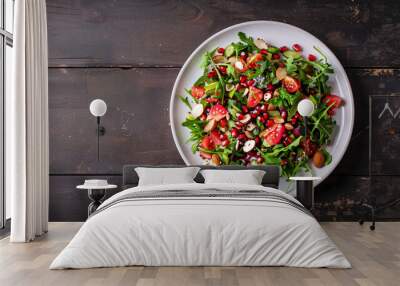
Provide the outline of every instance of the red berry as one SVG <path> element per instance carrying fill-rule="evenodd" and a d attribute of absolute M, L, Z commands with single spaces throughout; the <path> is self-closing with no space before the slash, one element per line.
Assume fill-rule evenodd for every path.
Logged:
<path fill-rule="evenodd" d="M 214 70 L 210 72 L 209 72 L 207 76 L 209 77 L 207 78 L 212 78 L 216 76 L 217 75 L 215 70 Z"/>
<path fill-rule="evenodd" d="M 244 113 L 248 113 L 248 109 L 247 106 L 243 105 L 241 108 Z"/>
<path fill-rule="evenodd" d="M 239 134 L 239 133 L 238 129 L 234 128 L 232 128 L 231 133 L 232 136 L 236 138 Z"/>
<path fill-rule="evenodd" d="M 223 54 L 225 50 L 225 49 L 221 47 L 222 48 L 219 48 L 217 49 L 218 53 Z"/>
<path fill-rule="evenodd" d="M 267 125 L 268 127 L 272 127 L 275 123 L 274 120 L 271 119 L 267 121 Z"/>
<path fill-rule="evenodd" d="M 288 50 L 288 47 L 287 46 L 283 46 L 279 48 L 281 49 L 280 50 L 282 53 Z"/>
<path fill-rule="evenodd" d="M 261 49 L 260 52 L 262 54 L 267 55 L 268 53 L 269 52 L 265 49 Z"/>
<path fill-rule="evenodd" d="M 247 81 L 247 86 L 249 86 L 249 87 L 254 85 L 255 81 L 256 80 L 251 80 Z"/>
<path fill-rule="evenodd" d="M 273 56 L 273 59 L 280 59 L 280 54 L 273 54 L 272 58 Z"/>
<path fill-rule="evenodd" d="M 245 83 L 247 81 L 247 77 L 243 75 L 242 76 L 241 75 L 239 79 L 240 83 Z"/>
<path fill-rule="evenodd" d="M 296 43 L 297 44 L 295 44 L 291 47 L 297 52 L 303 51 L 302 50 L 302 46 L 300 46 L 300 45 Z"/>
<path fill-rule="evenodd" d="M 311 61 L 316 61 L 317 57 L 315 55 L 311 54 L 308 55 L 308 60 Z"/>
<path fill-rule="evenodd" d="M 225 66 L 220 66 L 219 69 L 222 74 L 226 74 L 227 69 L 226 68 Z"/>

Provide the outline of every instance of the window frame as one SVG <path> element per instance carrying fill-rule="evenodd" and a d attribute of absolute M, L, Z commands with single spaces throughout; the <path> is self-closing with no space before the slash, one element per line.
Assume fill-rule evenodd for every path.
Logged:
<path fill-rule="evenodd" d="M 5 109 L 4 111 L 5 104 L 5 100 L 6 84 L 5 80 L 6 68 L 6 46 L 13 48 L 13 34 L 6 30 L 6 6 L 5 0 L 0 0 L 0 11 L 1 15 L 0 28 L 0 91 L 0 229 L 4 228 L 6 224 L 6 198 L 4 174 L 4 170 L 5 152 L 4 148 L 5 144 Z M 12 10 L 14 14 L 15 0 L 11 0 L 13 6 Z M 14 15 L 12 15 L 12 16 L 14 20 Z"/>

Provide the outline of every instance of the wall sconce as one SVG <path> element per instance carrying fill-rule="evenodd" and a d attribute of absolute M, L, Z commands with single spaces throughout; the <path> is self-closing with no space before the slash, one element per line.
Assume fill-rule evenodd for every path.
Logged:
<path fill-rule="evenodd" d="M 99 99 L 94 99 L 90 104 L 90 110 L 91 114 L 97 118 L 97 131 L 96 129 L 97 137 L 97 157 L 99 162 L 99 137 L 104 135 L 105 133 L 105 129 L 104 127 L 100 125 L 102 115 L 103 116 L 104 116 L 107 110 L 107 106 L 105 102 L 103 100 Z"/>
<path fill-rule="evenodd" d="M 297 109 L 300 115 L 304 117 L 305 131 L 305 137 L 307 137 L 307 117 L 311 116 L 314 111 L 314 103 L 309 99 L 302 99 L 298 104 Z"/>

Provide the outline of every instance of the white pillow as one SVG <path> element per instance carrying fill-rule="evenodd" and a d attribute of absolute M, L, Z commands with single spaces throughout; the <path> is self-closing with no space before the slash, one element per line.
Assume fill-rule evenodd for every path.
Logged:
<path fill-rule="evenodd" d="M 171 168 L 156 168 L 137 167 L 135 170 L 139 177 L 138 185 L 140 186 L 157 185 L 174 184 L 195 183 L 193 179 L 195 178 L 200 169 L 199 167 L 193 167 Z"/>
<path fill-rule="evenodd" d="M 215 183 L 225 183 L 242 184 L 257 185 L 261 185 L 263 178 L 265 174 L 265 171 L 259 170 L 220 170 L 210 169 L 208 170 L 203 170 L 200 172 L 204 178 L 206 184 Z"/>

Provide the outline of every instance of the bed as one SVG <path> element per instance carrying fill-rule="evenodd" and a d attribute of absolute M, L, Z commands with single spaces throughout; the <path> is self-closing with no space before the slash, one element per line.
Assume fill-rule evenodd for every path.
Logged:
<path fill-rule="evenodd" d="M 203 183 L 203 177 L 199 173 L 195 178 L 196 183 L 174 184 L 163 184 L 147 186 L 138 186 L 138 175 L 134 169 L 138 166 L 128 165 L 123 168 L 123 191 L 106 200 L 84 224 L 72 240 L 50 265 L 50 269 L 109 267 L 137 265 L 152 266 L 278 266 L 346 268 L 351 267 L 349 262 L 327 235 L 312 215 L 294 198 L 278 189 L 279 169 L 273 166 L 254 166 L 250 167 L 230 166 L 218 167 L 222 169 L 237 170 L 252 169 L 265 170 L 261 185 Z M 211 166 L 199 166 L 202 170 L 216 168 Z"/>

